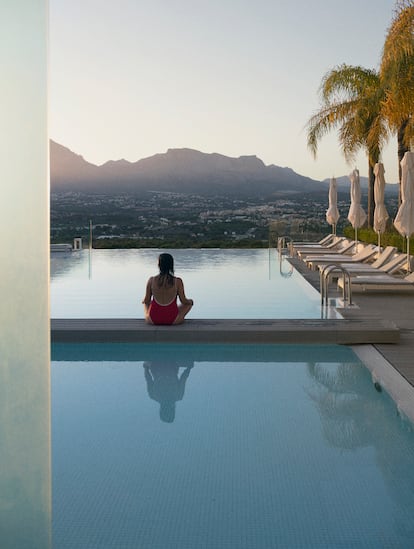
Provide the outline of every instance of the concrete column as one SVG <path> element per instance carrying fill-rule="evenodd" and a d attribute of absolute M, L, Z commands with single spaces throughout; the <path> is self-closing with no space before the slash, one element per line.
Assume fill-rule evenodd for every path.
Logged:
<path fill-rule="evenodd" d="M 50 545 L 51 494 L 50 481 L 50 380 L 49 289 L 49 187 L 47 111 L 47 55 L 48 9 L 47 0 L 1 0 L 0 5 L 0 63 L 2 76 L 0 90 L 0 217 L 2 240 L 0 251 L 0 518 L 1 546 L 10 549 L 47 549 Z"/>

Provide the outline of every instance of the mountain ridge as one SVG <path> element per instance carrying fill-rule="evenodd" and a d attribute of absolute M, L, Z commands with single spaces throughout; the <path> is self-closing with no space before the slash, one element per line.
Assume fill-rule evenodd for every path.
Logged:
<path fill-rule="evenodd" d="M 152 156 L 131 162 L 124 159 L 107 161 L 99 166 L 85 160 L 82 156 L 51 140 L 50 145 L 51 187 L 52 191 L 73 191 L 113 193 L 126 192 L 135 193 L 151 191 L 167 191 L 180 193 L 208 195 L 219 194 L 260 195 L 267 196 L 280 193 L 317 192 L 326 190 L 326 184 L 298 174 L 290 168 L 273 165 L 266 166 L 262 160 L 255 155 L 246 155 L 235 158 L 216 153 L 204 153 L 191 148 L 168 149 L 166 153 L 158 153 Z"/>
<path fill-rule="evenodd" d="M 229 195 L 270 197 L 301 193 L 327 192 L 329 179 L 318 181 L 296 173 L 293 169 L 272 164 L 267 165 L 255 155 L 243 155 L 239 157 L 231 157 L 216 153 L 206 153 L 190 148 L 170 148 L 164 153 L 159 153 L 132 162 L 125 159 L 109 160 L 100 165 L 93 164 L 63 145 L 51 140 L 50 145 L 51 192 L 64 191 L 111 194 L 126 193 L 138 194 L 155 191 L 202 195 Z M 349 176 L 337 177 L 338 193 L 349 192 Z M 366 191 L 368 182 L 367 177 L 361 177 L 361 188 Z M 389 189 L 394 186 L 386 185 Z"/>

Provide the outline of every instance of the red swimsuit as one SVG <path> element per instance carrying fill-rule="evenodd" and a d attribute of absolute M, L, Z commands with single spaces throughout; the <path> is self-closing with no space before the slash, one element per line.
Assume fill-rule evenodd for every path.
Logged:
<path fill-rule="evenodd" d="M 153 297 L 149 307 L 149 315 L 152 321 L 156 325 L 169 325 L 173 324 L 178 314 L 178 306 L 175 298 L 173 301 L 166 305 L 159 304 Z"/>
<path fill-rule="evenodd" d="M 153 295 L 149 308 L 149 315 L 152 321 L 156 325 L 169 325 L 173 324 L 177 317 L 178 313 L 177 296 L 169 303 L 164 305 L 157 302 Z M 177 291 L 177 282 L 175 278 L 175 288 Z M 151 289 L 153 292 L 152 286 L 151 282 Z"/>

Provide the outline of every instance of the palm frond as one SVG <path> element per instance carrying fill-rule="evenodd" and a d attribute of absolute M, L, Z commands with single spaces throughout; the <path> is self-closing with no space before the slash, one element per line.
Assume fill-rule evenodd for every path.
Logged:
<path fill-rule="evenodd" d="M 359 149 L 364 148 L 368 154 L 379 156 L 378 151 L 388 138 L 388 129 L 383 120 L 383 111 L 382 107 L 385 100 L 385 90 L 382 85 L 379 74 L 374 70 L 364 68 L 360 66 L 351 66 L 344 64 L 336 67 L 330 71 L 323 77 L 320 88 L 321 108 L 308 122 L 308 146 L 315 157 L 320 139 L 334 129 L 338 129 L 338 138 L 344 155 L 347 161 L 352 161 Z M 376 130 L 370 130 L 374 123 Z"/>
<path fill-rule="evenodd" d="M 401 3 L 395 14 L 387 33 L 385 42 L 383 48 L 381 66 L 380 70 L 382 74 L 386 73 L 389 69 L 402 61 L 407 56 L 409 57 L 414 55 L 414 43 L 413 39 L 414 33 L 414 2 L 410 0 Z"/>
<path fill-rule="evenodd" d="M 320 88 L 321 99 L 325 102 L 337 102 L 344 98 L 358 98 L 369 88 L 375 88 L 378 84 L 379 77 L 376 71 L 357 66 L 351 66 L 344 64 L 333 69 L 326 74 L 323 79 Z"/>
<path fill-rule="evenodd" d="M 308 131 L 307 133 L 308 137 L 307 142 L 308 146 L 314 157 L 316 157 L 319 141 L 325 136 L 347 119 L 352 117 L 352 115 L 355 110 L 355 100 L 346 102 L 324 105 L 316 114 L 311 117 L 307 124 Z"/>

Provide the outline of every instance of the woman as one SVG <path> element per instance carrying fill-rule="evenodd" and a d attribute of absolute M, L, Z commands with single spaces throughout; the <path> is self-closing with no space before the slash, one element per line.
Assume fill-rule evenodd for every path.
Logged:
<path fill-rule="evenodd" d="M 149 278 L 146 287 L 146 293 L 142 302 L 144 305 L 145 319 L 148 324 L 163 325 L 181 324 L 193 306 L 193 299 L 188 299 L 185 295 L 183 281 L 179 278 L 174 276 L 174 261 L 172 256 L 167 253 L 161 253 L 158 262 L 159 270 L 159 274 Z M 177 296 L 179 297 L 181 304 L 177 306 Z"/>

